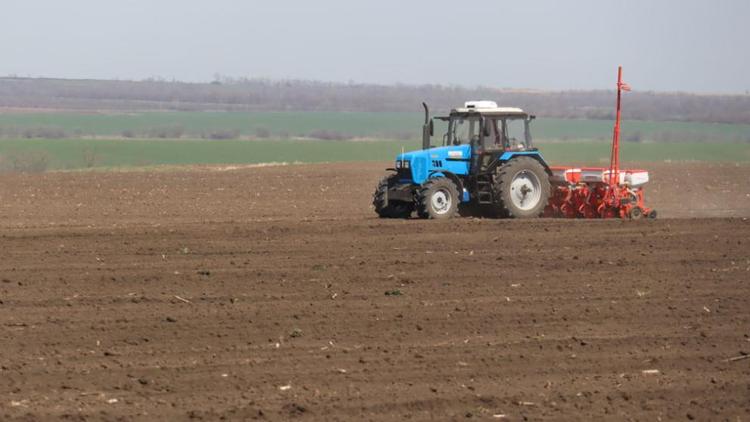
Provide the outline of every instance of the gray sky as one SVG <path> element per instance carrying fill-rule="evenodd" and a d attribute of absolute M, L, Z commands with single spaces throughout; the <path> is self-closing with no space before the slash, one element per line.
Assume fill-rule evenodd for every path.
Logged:
<path fill-rule="evenodd" d="M 433 1 L 421 0 L 271 0 L 3 0 L 0 21 L 0 75 L 37 76 L 73 78 L 138 79 L 153 77 L 191 81 L 210 81 L 216 73 L 226 76 L 307 79 L 342 82 L 482 85 L 498 87 L 552 89 L 612 88 L 617 64 L 624 65 L 626 81 L 636 90 L 743 93 L 750 89 L 750 0 L 699 1 L 689 0 L 513 0 Z"/>

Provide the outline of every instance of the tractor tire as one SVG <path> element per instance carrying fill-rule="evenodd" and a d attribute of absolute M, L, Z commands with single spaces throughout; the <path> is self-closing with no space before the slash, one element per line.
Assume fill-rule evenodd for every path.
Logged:
<path fill-rule="evenodd" d="M 549 177 L 543 165 L 535 159 L 528 157 L 518 157 L 507 162 L 497 168 L 493 177 L 493 185 L 495 196 L 495 209 L 500 218 L 536 218 L 542 215 L 549 201 L 550 193 L 550 186 Z"/>
<path fill-rule="evenodd" d="M 377 214 L 381 218 L 409 218 L 414 210 L 414 206 L 413 202 L 395 201 L 388 201 L 386 206 L 386 196 L 389 185 L 389 181 L 393 176 L 383 178 L 379 183 L 373 195 L 373 205 Z"/>
<path fill-rule="evenodd" d="M 418 189 L 416 201 L 417 213 L 420 218 L 433 219 L 447 219 L 453 217 L 456 213 L 458 208 L 459 198 L 458 190 L 456 186 L 450 179 L 443 177 L 437 177 L 428 180 Z"/>

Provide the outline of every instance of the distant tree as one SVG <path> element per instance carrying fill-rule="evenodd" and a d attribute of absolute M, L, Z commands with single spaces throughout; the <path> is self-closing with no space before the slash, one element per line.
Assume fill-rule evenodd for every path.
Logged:
<path fill-rule="evenodd" d="M 269 130 L 267 128 L 263 127 L 260 127 L 256 128 L 255 133 L 256 137 L 262 139 L 269 138 L 271 134 Z"/>
<path fill-rule="evenodd" d="M 208 136 L 209 139 L 218 140 L 222 140 L 235 139 L 239 137 L 240 130 L 234 129 L 218 129 L 220 130 L 215 130 L 209 133 Z"/>
<path fill-rule="evenodd" d="M 624 138 L 625 142 L 630 142 L 639 143 L 643 141 L 643 139 L 642 135 L 640 131 L 633 131 L 635 132 L 628 133 Z"/>

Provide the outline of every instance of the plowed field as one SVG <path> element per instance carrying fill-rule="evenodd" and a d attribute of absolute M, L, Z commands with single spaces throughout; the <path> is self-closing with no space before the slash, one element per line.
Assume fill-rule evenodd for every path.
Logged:
<path fill-rule="evenodd" d="M 370 197 L 385 164 L 323 164 L 248 168 L 193 168 L 180 171 L 0 174 L 0 419 L 139 420 L 472 420 L 750 420 L 750 260 L 750 167 L 724 164 L 646 164 L 654 179 L 647 187 L 647 202 L 660 212 L 655 221 L 507 220 L 460 218 L 447 221 L 379 220 L 370 208 Z"/>

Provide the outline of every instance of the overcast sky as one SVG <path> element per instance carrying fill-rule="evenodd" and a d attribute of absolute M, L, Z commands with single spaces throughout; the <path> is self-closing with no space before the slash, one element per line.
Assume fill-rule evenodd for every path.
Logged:
<path fill-rule="evenodd" d="M 214 75 L 375 83 L 441 84 L 546 89 L 612 88 L 617 64 L 624 65 L 626 80 L 636 90 L 745 93 L 750 87 L 750 0 L 699 1 L 689 0 L 513 0 L 440 1 L 436 0 L 272 0 L 3 0 L 0 21 L 0 75 L 114 79 L 141 79 L 152 77 L 190 81 L 211 81 Z"/>

